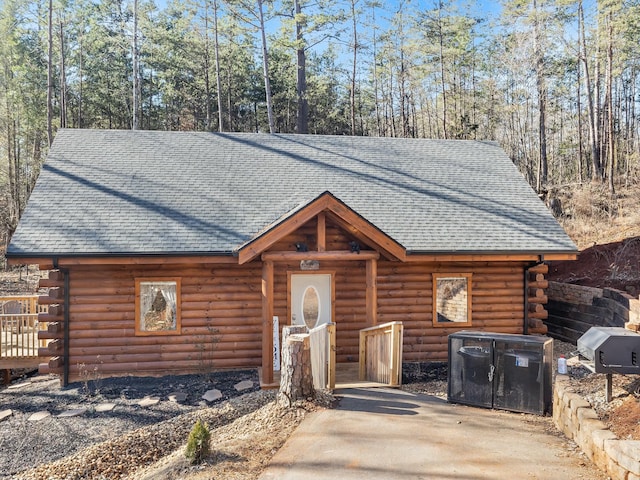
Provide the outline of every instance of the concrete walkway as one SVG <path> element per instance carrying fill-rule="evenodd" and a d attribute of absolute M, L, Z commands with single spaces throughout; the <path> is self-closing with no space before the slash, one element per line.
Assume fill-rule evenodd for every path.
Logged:
<path fill-rule="evenodd" d="M 576 454 L 567 450 L 568 442 L 564 437 L 544 432 L 549 420 L 531 416 L 451 404 L 439 398 L 388 389 L 336 390 L 336 395 L 341 398 L 338 408 L 314 413 L 308 416 L 276 455 L 260 480 L 302 480 L 409 479 L 478 480 L 483 479 L 598 480 L 607 478 Z"/>

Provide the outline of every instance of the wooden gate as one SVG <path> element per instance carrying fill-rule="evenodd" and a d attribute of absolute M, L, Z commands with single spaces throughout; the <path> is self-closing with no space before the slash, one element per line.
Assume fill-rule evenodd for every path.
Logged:
<path fill-rule="evenodd" d="M 314 389 L 335 389 L 335 377 L 336 357 L 335 353 L 336 347 L 336 327 L 335 323 L 326 323 L 310 330 L 309 329 L 310 341 L 311 359 Z"/>
<path fill-rule="evenodd" d="M 361 381 L 377 382 L 391 386 L 397 386 L 401 385 L 402 370 L 403 322 L 389 322 L 381 325 L 360 330 L 359 377 Z"/>

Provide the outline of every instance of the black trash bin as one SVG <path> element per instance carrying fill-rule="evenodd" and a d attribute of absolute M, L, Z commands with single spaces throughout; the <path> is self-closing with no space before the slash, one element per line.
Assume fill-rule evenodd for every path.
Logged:
<path fill-rule="evenodd" d="M 458 350 L 458 354 L 462 357 L 464 367 L 462 371 L 462 390 L 463 398 L 471 404 L 484 405 L 491 401 L 492 394 L 490 374 L 492 362 L 492 353 L 490 348 L 479 346 L 463 346 Z"/>
<path fill-rule="evenodd" d="M 539 395 L 532 395 L 532 392 L 539 392 L 543 381 L 543 370 L 542 354 L 538 352 L 522 350 L 516 350 L 510 349 L 504 352 L 504 387 L 503 398 L 500 399 L 500 403 L 507 405 L 514 405 L 525 411 L 537 411 L 539 402 Z"/>
<path fill-rule="evenodd" d="M 489 377 L 491 362 L 491 350 L 485 347 L 477 346 L 463 346 L 457 352 L 462 356 L 464 365 L 464 372 L 466 381 L 475 383 L 477 384 L 489 382 Z"/>

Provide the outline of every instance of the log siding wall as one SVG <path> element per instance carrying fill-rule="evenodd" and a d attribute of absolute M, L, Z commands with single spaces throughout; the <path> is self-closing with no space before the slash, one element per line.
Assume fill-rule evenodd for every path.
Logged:
<path fill-rule="evenodd" d="M 379 262 L 378 267 L 378 323 L 401 321 L 404 326 L 404 341 L 403 360 L 408 362 L 425 361 L 447 361 L 448 335 L 462 329 L 476 329 L 507 333 L 522 333 L 524 314 L 524 264 L 483 262 L 479 263 L 459 263 L 401 264 L 394 262 Z M 433 327 L 432 321 L 433 313 L 432 273 L 470 273 L 472 284 L 472 326 Z"/>
<path fill-rule="evenodd" d="M 84 375 L 152 375 L 206 371 L 216 368 L 243 367 L 258 367 L 261 363 L 261 329 L 260 264 L 251 264 L 247 266 L 229 265 L 179 265 L 144 267 L 104 267 L 100 268 L 76 267 L 70 271 L 70 336 L 69 349 L 70 381 L 78 380 Z M 135 277 L 180 277 L 182 284 L 182 300 L 181 307 L 182 335 L 135 336 Z"/>
<path fill-rule="evenodd" d="M 94 374 L 104 376 L 128 375 L 160 375 L 170 373 L 195 373 L 220 368 L 258 367 L 262 364 L 263 329 L 262 306 L 262 262 L 259 257 L 247 264 L 223 263 L 140 265 L 141 259 L 126 265 L 75 265 L 70 268 L 70 331 L 69 352 L 70 382 Z M 320 261 L 320 271 L 334 274 L 335 289 L 336 357 L 337 362 L 357 362 L 359 353 L 359 331 L 377 324 L 399 321 L 404 325 L 404 362 L 447 360 L 447 335 L 467 328 L 509 333 L 522 333 L 525 309 L 525 262 L 400 262 L 380 258 L 369 271 L 376 272 L 374 295 L 376 311 L 367 316 L 367 261 L 359 260 L 354 252 L 352 261 Z M 179 277 L 181 281 L 181 335 L 135 336 L 135 281 L 136 277 Z M 432 273 L 472 274 L 472 326 L 433 327 Z M 273 265 L 273 314 L 279 317 L 281 327 L 290 323 L 288 274 L 304 272 L 298 261 L 275 261 Z M 267 252 L 295 251 L 295 242 L 304 242 L 311 251 L 317 247 L 318 221 L 314 219 L 272 245 Z M 326 230 L 322 230 L 327 251 L 345 251 L 355 238 L 326 217 Z M 537 288 L 544 284 L 543 273 L 538 273 L 532 277 Z M 60 362 L 49 362 L 51 372 L 61 373 Z M 47 338 L 61 339 L 59 332 L 53 332 Z M 61 355 L 59 350 L 49 350 L 50 356 Z M 536 294 L 537 301 L 546 302 L 546 297 Z M 365 245 L 360 245 L 363 252 L 370 249 Z"/>

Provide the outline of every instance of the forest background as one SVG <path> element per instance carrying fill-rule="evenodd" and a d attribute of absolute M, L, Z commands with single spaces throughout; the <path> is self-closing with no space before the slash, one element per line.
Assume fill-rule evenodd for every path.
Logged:
<path fill-rule="evenodd" d="M 437 0 L 170 0 L 158 2 L 151 0 L 0 0 L 0 231 L 0 245 L 13 233 L 58 127 L 299 133 L 491 140 L 498 141 L 537 192 L 543 194 L 566 185 L 601 183 L 614 195 L 618 184 L 636 184 L 640 178 L 639 121 L 640 51 L 640 0 L 504 0 L 497 2 L 466 3 Z"/>

